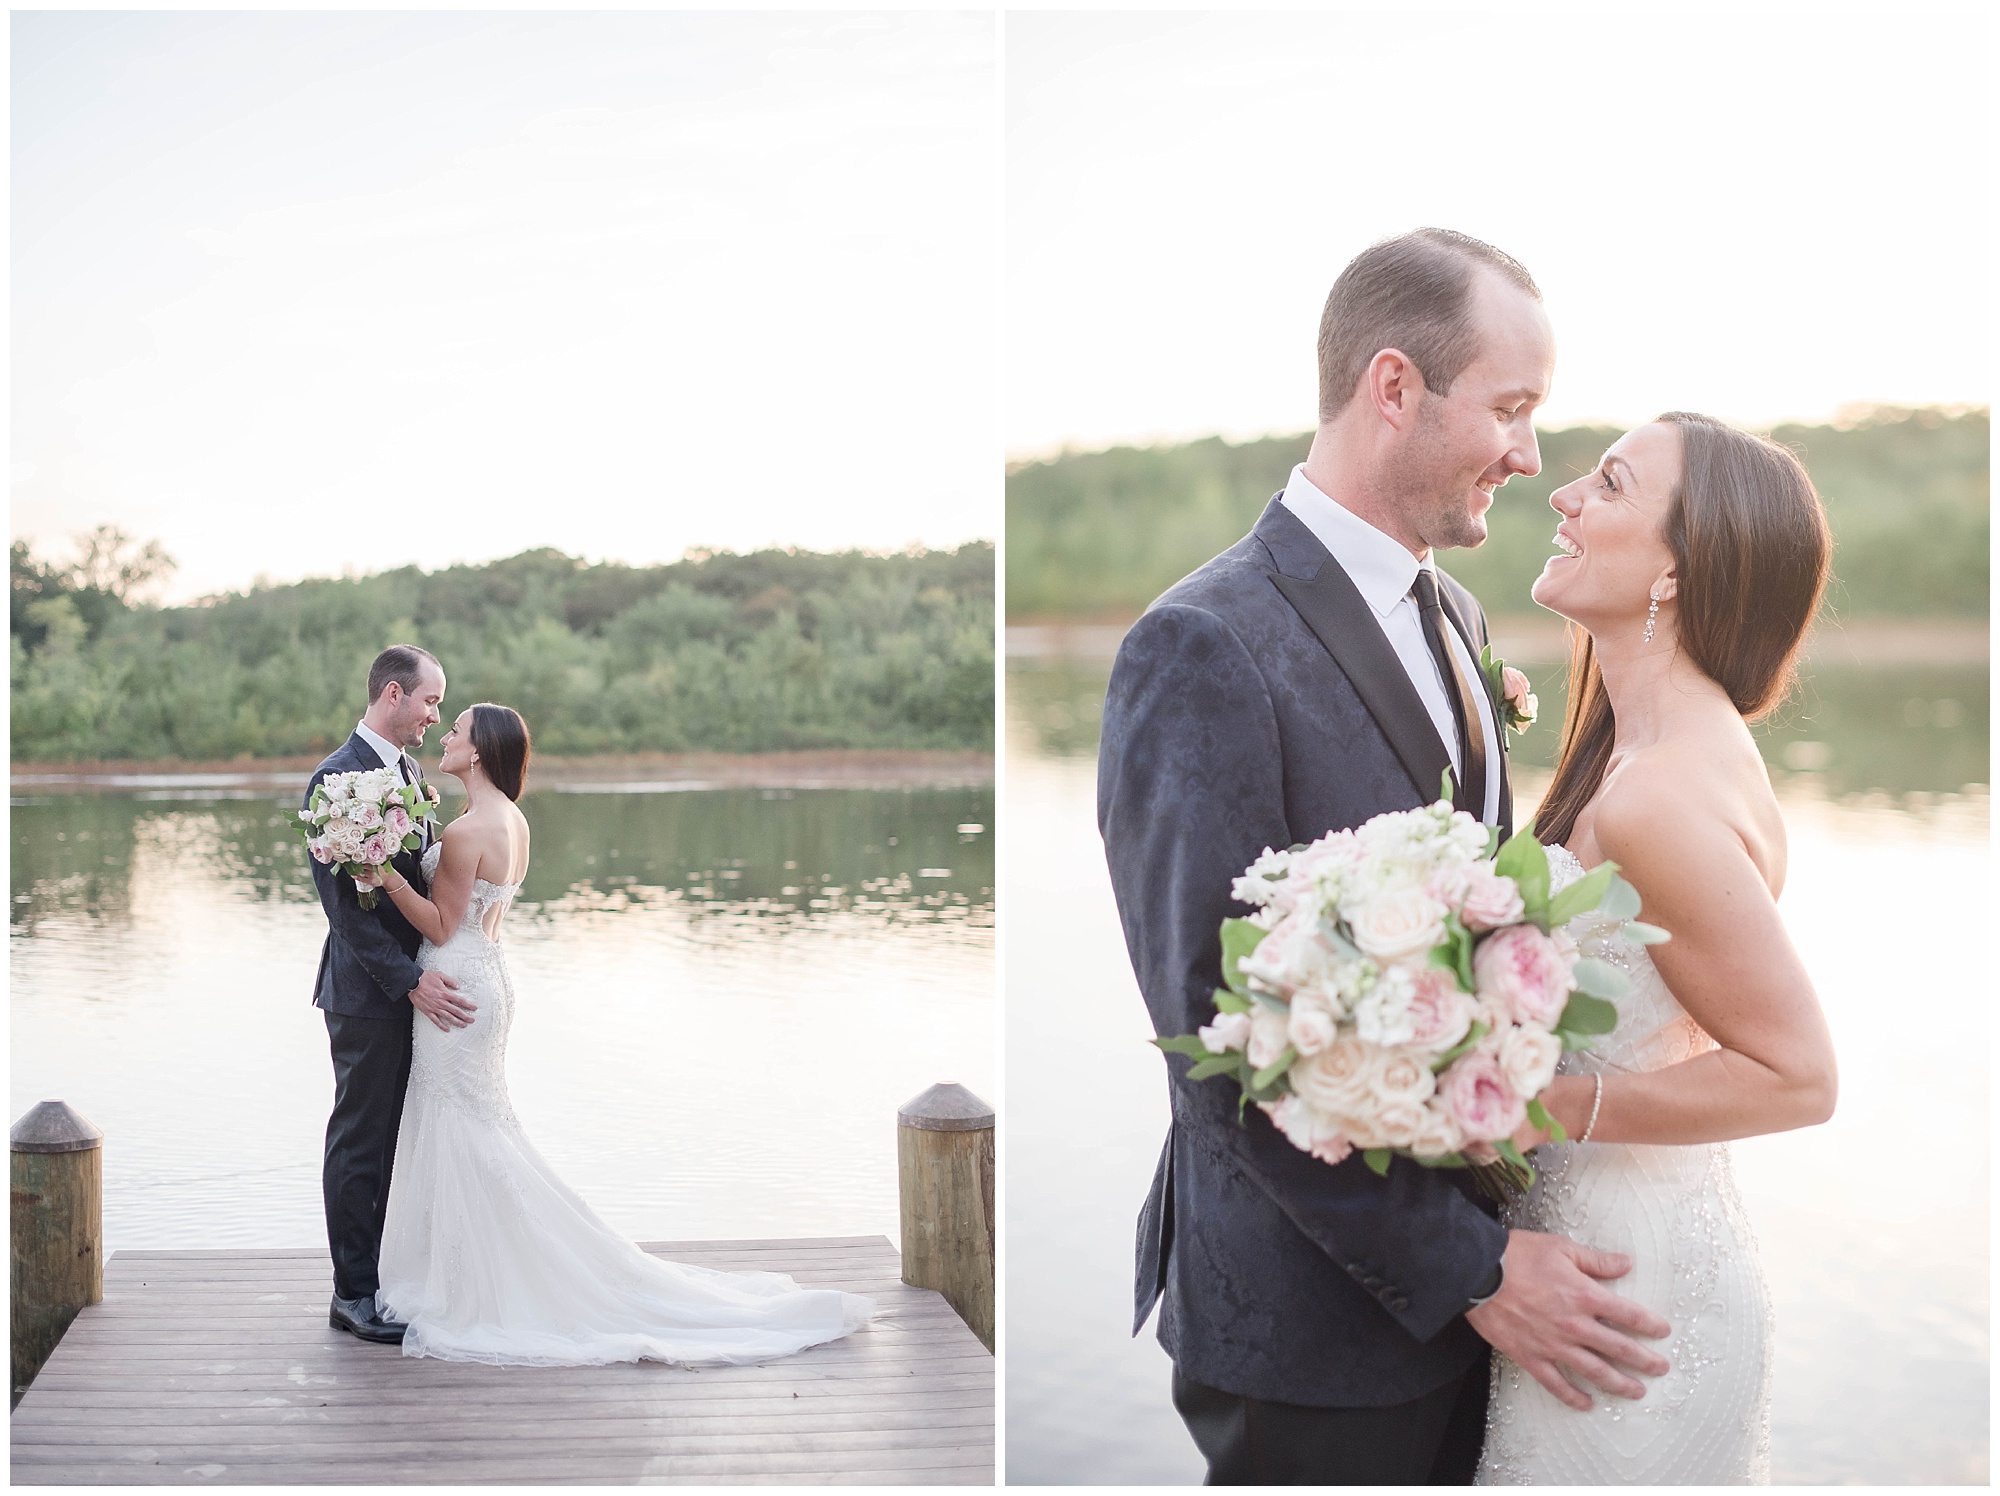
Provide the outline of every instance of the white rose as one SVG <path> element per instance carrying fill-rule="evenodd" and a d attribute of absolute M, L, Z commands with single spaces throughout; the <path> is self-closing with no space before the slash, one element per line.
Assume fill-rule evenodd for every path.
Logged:
<path fill-rule="evenodd" d="M 1388 1051 L 1372 1076 L 1374 1098 L 1383 1105 L 1400 1102 L 1424 1103 L 1435 1092 L 1435 1076 L 1425 1061 L 1404 1051 Z"/>
<path fill-rule="evenodd" d="M 1288 1073 L 1293 1090 L 1318 1112 L 1331 1116 L 1341 1116 L 1365 1106 L 1371 1096 L 1373 1071 L 1381 1064 L 1382 1051 L 1351 1034 L 1340 1034 L 1316 1054 L 1299 1059 Z"/>
<path fill-rule="evenodd" d="M 1560 1041 L 1551 1033 L 1533 1026 L 1520 1026 L 1509 1031 L 1500 1042 L 1497 1054 L 1502 1071 L 1511 1087 L 1525 1099 L 1540 1095 L 1552 1079 L 1562 1052 Z"/>
<path fill-rule="evenodd" d="M 1435 1158 L 1458 1152 L 1465 1146 L 1466 1140 L 1458 1125 L 1441 1102 L 1434 1101 L 1425 1105 L 1423 1122 L 1407 1146 L 1414 1152 L 1424 1157 Z"/>
<path fill-rule="evenodd" d="M 1294 999 L 1287 1025 L 1287 1032 L 1291 1045 L 1302 1055 L 1316 1054 L 1332 1043 L 1338 1031 L 1335 1017 L 1323 1000 L 1309 994 L 1301 994 Z"/>
<path fill-rule="evenodd" d="M 1247 1055 L 1253 1067 L 1260 1070 L 1274 1063 L 1282 1054 L 1288 1042 L 1287 1029 L 1288 1012 L 1257 1002 L 1250 1016 L 1250 1027 L 1247 1045 Z"/>
<path fill-rule="evenodd" d="M 1524 909 L 1517 882 L 1511 877 L 1501 875 L 1482 865 L 1471 872 L 1463 898 L 1461 918 L 1468 929 L 1477 932 L 1489 930 L 1519 921 Z"/>
<path fill-rule="evenodd" d="M 1384 964 L 1407 961 L 1422 961 L 1444 938 L 1445 906 L 1421 888 L 1411 887 L 1377 893 L 1349 915 L 1355 942 L 1364 953 Z"/>
<path fill-rule="evenodd" d="M 1206 1049 L 1215 1054 L 1244 1048 L 1250 1034 L 1251 1022 L 1249 1015 L 1244 1013 L 1219 1014 L 1213 1024 L 1198 1029 L 1198 1036 Z"/>
<path fill-rule="evenodd" d="M 1384 1140 L 1379 1146 L 1410 1148 L 1423 1128 L 1427 1111 L 1421 1103 L 1400 1100 L 1384 1104 L 1373 1116 L 1374 1130 Z"/>

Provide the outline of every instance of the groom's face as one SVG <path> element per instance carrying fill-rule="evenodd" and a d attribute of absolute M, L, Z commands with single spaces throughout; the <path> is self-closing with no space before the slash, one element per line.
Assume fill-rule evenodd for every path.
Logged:
<path fill-rule="evenodd" d="M 1413 428 L 1395 465 L 1402 510 L 1421 539 L 1431 547 L 1468 547 L 1480 545 L 1488 534 L 1485 516 L 1497 489 L 1515 475 L 1533 476 L 1541 468 L 1532 415 L 1545 399 L 1553 376 L 1554 339 L 1540 302 L 1483 269 L 1477 273 L 1472 307 L 1482 350 L 1442 395 L 1427 391 L 1420 399 Z"/>
<path fill-rule="evenodd" d="M 420 749 L 427 729 L 440 721 L 440 708 L 446 685 L 445 678 L 437 666 L 425 661 L 415 689 L 396 700 L 390 717 L 390 730 L 384 735 L 399 746 L 411 750 Z M 400 687 L 393 685 L 387 690 L 400 692 Z"/>

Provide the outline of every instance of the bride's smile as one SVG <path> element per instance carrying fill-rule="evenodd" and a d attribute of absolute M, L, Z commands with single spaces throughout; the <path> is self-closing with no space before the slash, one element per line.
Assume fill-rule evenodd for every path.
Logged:
<path fill-rule="evenodd" d="M 1595 470 L 1555 490 L 1549 502 L 1561 517 L 1552 541 L 1558 553 L 1550 557 L 1530 591 L 1535 602 L 1580 624 L 1600 639 L 1630 634 L 1637 643 L 1655 597 L 1670 611 L 1675 590 L 1674 561 L 1663 534 L 1664 521 L 1683 474 L 1680 434 L 1667 424 L 1653 423 L 1629 431 L 1608 449 Z M 1664 632 L 1671 619 L 1655 611 L 1656 631 Z"/>

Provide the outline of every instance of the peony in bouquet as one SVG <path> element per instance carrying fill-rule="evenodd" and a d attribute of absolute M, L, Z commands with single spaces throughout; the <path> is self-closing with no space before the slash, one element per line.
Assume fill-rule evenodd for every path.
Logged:
<path fill-rule="evenodd" d="M 415 850 L 422 842 L 418 824 L 435 813 L 437 794 L 404 782 L 396 769 L 385 766 L 381 769 L 330 774 L 316 786 L 307 807 L 297 812 L 296 827 L 305 839 L 308 852 L 319 862 L 355 877 L 375 875 L 401 851 Z M 362 888 L 357 895 L 361 908 L 373 909 L 379 893 L 374 888 Z"/>
<path fill-rule="evenodd" d="M 1561 1140 L 1565 1134 L 1539 1101 L 1564 1050 L 1581 1048 L 1616 1024 L 1614 1002 L 1630 985 L 1615 967 L 1581 955 L 1561 926 L 1593 909 L 1645 944 L 1667 939 L 1666 932 L 1637 922 L 1639 896 L 1609 862 L 1553 895 L 1546 854 L 1528 826 L 1496 850 L 1498 835 L 1446 799 L 1380 817 L 1287 851 L 1265 851 L 1232 886 L 1233 897 L 1257 912 L 1221 925 L 1225 988 L 1215 991 L 1217 1018 L 1194 1034 L 1154 1041 L 1164 1050 L 1196 1059 L 1189 1079 L 1230 1076 L 1243 1088 L 1239 1109 L 1254 1101 L 1295 1146 L 1333 1164 L 1359 1149 L 1373 1171 L 1385 1175 L 1393 1152 L 1428 1166 L 1461 1167 L 1499 1158 L 1479 1173 L 1488 1190 L 1524 1190 L 1535 1176 L 1511 1136 L 1526 1118 Z"/>

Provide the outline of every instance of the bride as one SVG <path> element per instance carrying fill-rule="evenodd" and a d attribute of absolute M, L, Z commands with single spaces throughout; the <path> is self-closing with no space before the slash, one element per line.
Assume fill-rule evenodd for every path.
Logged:
<path fill-rule="evenodd" d="M 1752 1235 L 1730 1169 L 1727 1140 L 1818 1124 L 1831 1116 L 1836 1088 L 1834 1050 L 1811 983 L 1775 907 L 1787 869 L 1784 823 L 1747 723 L 1783 698 L 1828 572 L 1830 542 L 1820 503 L 1802 466 L 1784 449 L 1701 416 L 1672 412 L 1616 441 L 1593 473 L 1554 492 L 1559 549 L 1533 587 L 1535 601 L 1580 625 L 1559 765 L 1537 821 L 1558 887 L 1610 859 L 1643 896 L 1643 919 L 1672 931 L 1671 941 L 1648 949 L 1586 919 L 1570 927 L 1585 951 L 1622 967 L 1634 981 L 1613 1033 L 1571 1057 L 1544 1100 L 1573 1143 L 1542 1146 L 1535 1188 L 1507 1211 L 1511 1229 L 1559 1233 L 1637 1264 L 1617 1289 L 1669 1319 L 1668 1372 L 1642 1388 L 1607 1366 L 1584 1374 L 1627 1393 L 1599 1406 L 1549 1361 L 1496 1357 L 1479 1484 L 1767 1483 L 1771 1316 Z M 1485 1333 L 1505 1303 L 1496 1299 L 1467 1316 Z M 1548 1133 L 1524 1126 L 1517 1145 L 1548 1145 Z"/>
<path fill-rule="evenodd" d="M 509 1104 L 503 1064 L 515 997 L 499 943 L 500 925 L 528 867 L 529 827 L 517 804 L 531 751 L 526 725 L 509 707 L 480 703 L 461 713 L 442 741 L 442 770 L 463 782 L 468 804 L 425 857 L 432 898 L 423 898 L 391 868 L 380 885 L 424 939 L 418 964 L 453 977 L 475 1011 L 465 1026 L 418 1022 L 380 1254 L 380 1313 L 405 1323 L 404 1354 L 510 1365 L 583 1365 L 650 1359 L 689 1366 L 759 1362 L 844 1336 L 868 1321 L 875 1307 L 868 1298 L 830 1290 L 805 1290 L 783 1274 L 720 1271 L 662 1261 L 614 1233 L 554 1174 L 526 1138 Z"/>

